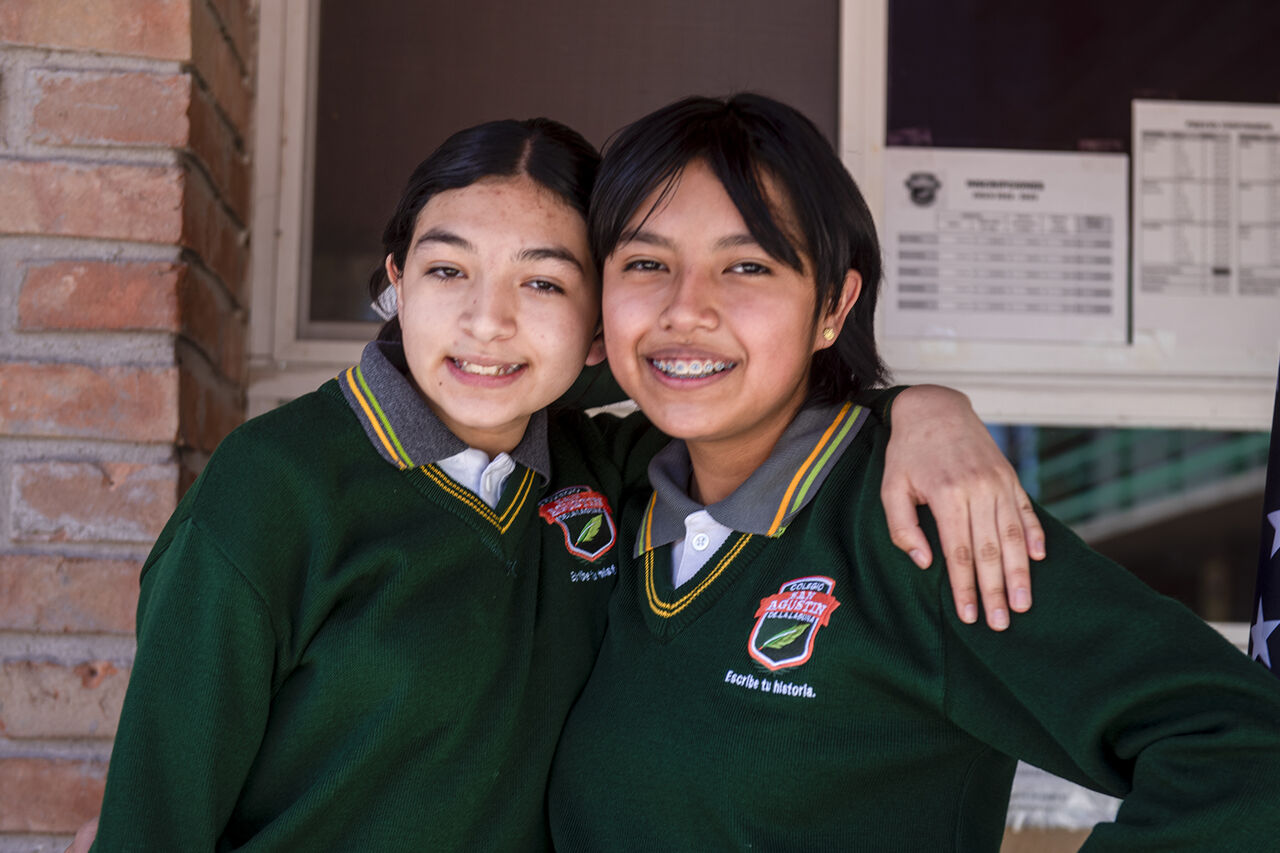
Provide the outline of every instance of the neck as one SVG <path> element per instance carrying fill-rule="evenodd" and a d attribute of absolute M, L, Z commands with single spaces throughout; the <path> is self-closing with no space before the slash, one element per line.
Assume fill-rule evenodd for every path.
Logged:
<path fill-rule="evenodd" d="M 763 434 L 723 441 L 705 441 L 687 442 L 691 466 L 690 497 L 706 506 L 725 500 L 767 460 L 786 426 L 784 423 L 779 429 Z"/>

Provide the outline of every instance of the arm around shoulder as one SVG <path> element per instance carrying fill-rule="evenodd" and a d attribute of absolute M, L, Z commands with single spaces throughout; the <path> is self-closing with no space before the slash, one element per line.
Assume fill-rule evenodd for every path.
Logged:
<path fill-rule="evenodd" d="M 979 594 L 989 627 L 1003 631 L 1009 624 L 1009 611 L 1024 612 L 1032 606 L 1029 560 L 1044 558 L 1044 533 L 1014 469 L 1001 452 L 963 393 L 942 386 L 921 385 L 871 392 L 871 406 L 886 425 L 892 423 L 881 492 L 892 540 L 923 569 L 933 562 L 932 547 L 920 526 L 916 506 L 927 503 L 935 519 L 951 584 L 956 611 L 964 622 L 977 622 Z"/>

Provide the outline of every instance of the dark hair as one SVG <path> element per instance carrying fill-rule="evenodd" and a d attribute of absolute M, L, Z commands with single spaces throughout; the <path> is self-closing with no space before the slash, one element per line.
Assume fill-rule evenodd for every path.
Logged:
<path fill-rule="evenodd" d="M 396 208 L 383 231 L 383 257 L 391 255 L 396 267 L 402 271 L 419 213 L 435 194 L 447 190 L 464 188 L 484 178 L 525 175 L 566 202 L 586 218 L 590 194 L 601 158 L 595 148 L 574 130 L 549 118 L 536 118 L 525 120 L 496 120 L 455 132 L 414 169 L 406 184 Z M 375 300 L 390 283 L 382 262 L 370 275 L 369 294 Z M 383 325 L 379 339 L 400 339 L 399 320 L 397 316 Z"/>
<path fill-rule="evenodd" d="M 721 182 L 754 238 L 767 253 L 800 272 L 808 258 L 817 287 L 815 317 L 838 302 L 845 276 L 851 268 L 862 276 L 862 291 L 834 345 L 815 354 L 810 375 L 810 397 L 830 402 L 883 383 L 888 375 L 875 346 L 873 319 L 881 275 L 880 250 L 872 218 L 862 195 L 827 140 L 810 120 L 793 108 L 760 94 L 744 93 L 727 98 L 689 97 L 662 108 L 623 128 L 607 145 L 590 205 L 589 232 L 592 253 L 602 263 L 626 237 L 628 225 L 652 192 L 660 190 L 658 204 L 673 191 L 682 171 L 691 161 L 704 160 Z M 762 181 L 768 178 L 785 191 L 800 233 L 792 234 L 780 224 Z"/>

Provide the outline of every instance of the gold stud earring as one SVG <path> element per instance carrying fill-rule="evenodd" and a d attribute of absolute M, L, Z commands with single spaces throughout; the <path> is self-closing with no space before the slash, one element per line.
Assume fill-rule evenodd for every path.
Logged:
<path fill-rule="evenodd" d="M 831 327 L 825 327 L 822 333 L 822 336 L 825 341 L 830 342 L 836 338 L 836 331 Z"/>

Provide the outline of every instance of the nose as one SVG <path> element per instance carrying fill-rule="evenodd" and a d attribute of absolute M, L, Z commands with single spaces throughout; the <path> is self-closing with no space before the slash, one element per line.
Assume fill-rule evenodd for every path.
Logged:
<path fill-rule="evenodd" d="M 480 341 L 500 340 L 511 337 L 516 332 L 516 316 L 515 295 L 510 288 L 503 287 L 500 282 L 477 281 L 472 289 L 471 298 L 460 318 L 463 330 L 472 337 Z"/>
<path fill-rule="evenodd" d="M 667 302 L 659 319 L 660 324 L 664 330 L 683 332 L 712 329 L 718 325 L 715 284 L 711 277 L 696 270 L 687 268 L 679 271 L 672 279 Z"/>

